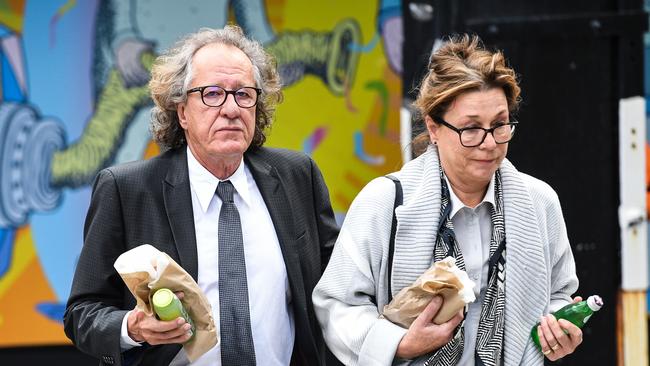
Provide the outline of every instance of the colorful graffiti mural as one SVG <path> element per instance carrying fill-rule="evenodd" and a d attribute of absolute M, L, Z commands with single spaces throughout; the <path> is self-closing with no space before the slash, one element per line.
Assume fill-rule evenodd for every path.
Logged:
<path fill-rule="evenodd" d="M 650 220 L 650 32 L 646 32 L 644 35 L 644 85 L 646 105 L 646 186 L 646 201 L 647 219 Z M 644 0 L 644 10 L 650 14 L 650 0 Z M 647 291 L 647 312 L 650 317 L 650 291 Z M 648 225 L 648 238 L 650 238 L 650 225 Z M 648 250 L 649 255 L 648 261 L 650 264 L 650 250 Z M 650 279 L 650 271 L 648 275 Z"/>
<path fill-rule="evenodd" d="M 186 3 L 170 0 L 38 1 L 0 0 L 0 346 L 66 343 L 61 321 L 81 243 L 83 223 L 90 196 L 90 183 L 102 167 L 157 155 L 158 149 L 150 140 L 148 125 L 150 102 L 146 85 L 152 59 L 182 35 L 203 26 L 218 27 L 236 21 L 250 36 L 257 39 L 276 57 L 285 89 L 285 102 L 279 106 L 268 144 L 304 151 L 317 161 L 326 179 L 337 216 L 340 220 L 358 191 L 371 179 L 400 167 L 399 112 L 401 105 L 401 25 L 399 0 L 353 2 L 282 0 L 205 0 Z"/>

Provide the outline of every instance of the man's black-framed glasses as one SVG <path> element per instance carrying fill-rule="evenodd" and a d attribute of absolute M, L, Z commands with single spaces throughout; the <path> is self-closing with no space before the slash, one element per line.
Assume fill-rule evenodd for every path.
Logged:
<path fill-rule="evenodd" d="M 208 106 L 213 107 L 219 107 L 224 104 L 229 94 L 232 94 L 237 105 L 242 108 L 250 108 L 256 105 L 260 94 L 262 90 L 254 87 L 242 87 L 235 90 L 227 90 L 220 86 L 214 85 L 207 86 L 204 86 L 193 88 L 187 91 L 187 94 L 198 92 L 200 93 L 203 103 Z"/>
<path fill-rule="evenodd" d="M 488 133 L 492 134 L 494 139 L 497 144 L 504 144 L 510 141 L 514 135 L 516 125 L 520 122 L 514 121 L 497 123 L 494 127 L 487 129 L 480 127 L 472 127 L 458 128 L 450 124 L 440 117 L 434 117 L 434 120 L 443 125 L 458 133 L 461 145 L 465 147 L 475 147 L 481 145 L 485 139 Z"/>

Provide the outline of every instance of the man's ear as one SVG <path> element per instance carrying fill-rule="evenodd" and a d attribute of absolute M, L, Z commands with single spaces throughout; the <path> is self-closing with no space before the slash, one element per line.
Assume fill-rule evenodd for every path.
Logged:
<path fill-rule="evenodd" d="M 432 144 L 436 144 L 438 139 L 437 133 L 439 128 L 439 127 L 428 114 L 425 118 L 425 122 L 429 137 Z"/>
<path fill-rule="evenodd" d="M 185 114 L 185 110 L 186 106 L 185 102 L 183 102 L 177 105 L 176 109 L 177 111 L 177 115 L 181 126 L 185 131 L 187 128 L 187 119 Z"/>

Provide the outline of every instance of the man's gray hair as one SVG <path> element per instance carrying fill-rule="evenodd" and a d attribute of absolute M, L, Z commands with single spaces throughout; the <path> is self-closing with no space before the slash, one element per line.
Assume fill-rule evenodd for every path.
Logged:
<path fill-rule="evenodd" d="M 151 113 L 151 132 L 154 140 L 164 149 L 181 147 L 186 142 L 183 129 L 180 125 L 176 109 L 177 105 L 187 100 L 187 91 L 192 80 L 192 58 L 199 49 L 210 44 L 221 44 L 234 46 L 241 50 L 251 60 L 256 87 L 262 89 L 256 108 L 255 134 L 249 148 L 261 147 L 266 140 L 265 129 L 271 125 L 276 105 L 282 100 L 281 84 L 274 58 L 264 50 L 260 43 L 246 37 L 241 28 L 235 25 L 228 25 L 222 29 L 202 28 L 195 33 L 188 34 L 171 48 L 157 58 L 152 66 L 151 77 L 149 84 L 152 98 L 155 104 Z"/>

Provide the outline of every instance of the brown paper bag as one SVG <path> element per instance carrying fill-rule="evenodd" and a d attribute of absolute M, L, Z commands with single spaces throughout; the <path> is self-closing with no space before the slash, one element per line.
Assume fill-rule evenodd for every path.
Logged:
<path fill-rule="evenodd" d="M 435 294 L 443 297 L 443 305 L 433 320 L 434 324 L 441 324 L 450 320 L 468 303 L 475 301 L 475 296 L 473 290 L 474 284 L 469 278 L 466 273 L 458 268 L 453 257 L 448 257 L 435 263 L 410 286 L 403 288 L 383 310 L 383 316 L 393 322 L 407 329 L 430 302 Z"/>
<path fill-rule="evenodd" d="M 212 315 L 211 305 L 193 278 L 169 256 L 150 245 L 145 244 L 123 253 L 116 261 L 114 266 L 137 301 L 136 308 L 150 315 L 154 314 L 151 302 L 151 297 L 158 288 L 168 288 L 174 292 L 182 291 L 184 295 L 182 302 L 195 325 L 195 336 L 183 345 L 188 358 L 192 363 L 218 343 L 218 336 Z"/>

